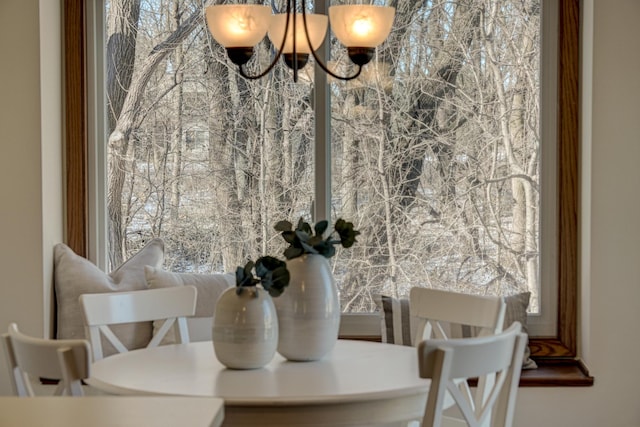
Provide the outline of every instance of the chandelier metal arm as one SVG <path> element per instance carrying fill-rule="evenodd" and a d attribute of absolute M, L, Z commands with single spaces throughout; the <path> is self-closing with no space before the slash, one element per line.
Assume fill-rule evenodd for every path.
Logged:
<path fill-rule="evenodd" d="M 283 38 L 279 48 L 275 56 L 265 70 L 255 75 L 248 75 L 244 68 L 246 63 L 251 57 L 253 52 L 253 48 L 227 48 L 227 53 L 230 58 L 238 67 L 240 75 L 246 79 L 257 80 L 267 75 L 275 66 L 283 54 L 289 32 L 289 24 L 291 19 L 293 19 L 292 27 L 293 35 L 293 40 L 292 53 L 285 54 L 285 61 L 293 71 L 293 78 L 294 82 L 298 81 L 299 64 L 302 63 L 302 67 L 306 62 L 307 53 L 298 56 L 296 37 L 297 37 L 296 0 L 287 0 L 285 26 Z M 355 73 L 349 76 L 342 76 L 329 69 L 319 56 L 316 53 L 312 46 L 307 20 L 306 7 L 306 0 L 301 0 L 302 25 L 304 28 L 304 35 L 308 44 L 310 52 L 318 65 L 323 71 L 334 78 L 344 81 L 352 80 L 356 78 L 361 74 L 362 68 L 371 59 L 373 52 L 373 48 L 354 48 L 348 47 L 349 57 L 354 65 L 358 67 Z"/>
<path fill-rule="evenodd" d="M 305 0 L 286 0 L 286 12 L 284 18 L 272 1 L 272 7 L 261 5 L 237 4 L 211 5 L 206 7 L 207 24 L 211 33 L 218 43 L 225 47 L 230 61 L 236 65 L 242 77 L 254 80 L 262 78 L 272 71 L 282 56 L 284 63 L 293 71 L 293 81 L 297 82 L 300 68 L 306 66 L 310 53 L 318 65 L 317 69 L 338 80 L 347 81 L 354 79 L 361 75 L 363 67 L 373 59 L 376 47 L 389 35 L 393 22 L 395 7 L 368 5 L 341 5 L 328 7 L 328 18 L 325 14 L 307 13 Z M 337 40 L 346 47 L 349 59 L 357 68 L 354 74 L 343 76 L 328 68 L 331 46 L 327 32 L 332 30 L 328 21 L 334 21 L 336 26 L 333 31 Z M 266 34 L 271 41 L 269 50 L 270 62 L 264 70 L 255 75 L 250 75 L 246 64 L 251 60 L 260 41 Z M 326 55 L 321 55 L 316 51 L 324 42 Z M 340 70 L 342 67 L 331 65 L 333 69 Z M 305 30 L 298 33 L 300 25 Z M 271 50 L 279 46 L 275 54 Z M 302 12 L 302 19 L 296 15 Z M 323 9 L 327 12 L 325 3 Z"/>
<path fill-rule="evenodd" d="M 317 55 L 314 49 L 312 47 L 310 51 L 316 62 L 323 71 L 333 77 L 340 80 L 347 81 L 352 80 L 358 77 L 361 73 L 362 69 L 362 65 L 358 64 L 358 68 L 355 74 L 351 76 L 341 76 L 335 73 L 328 68 Z M 306 4 L 305 0 L 301 0 L 302 11 L 303 23 L 306 39 L 310 46 L 311 46 L 311 42 L 308 29 L 306 17 Z"/>

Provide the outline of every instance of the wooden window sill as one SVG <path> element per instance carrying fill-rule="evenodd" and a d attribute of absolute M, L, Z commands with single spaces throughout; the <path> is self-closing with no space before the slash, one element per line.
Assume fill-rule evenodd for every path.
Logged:
<path fill-rule="evenodd" d="M 542 359 L 535 359 L 538 365 L 538 369 L 527 370 L 523 370 L 521 374 L 520 387 L 575 387 L 592 386 L 594 383 L 594 378 L 590 376 L 586 367 L 581 360 L 575 359 L 551 358 L 546 358 Z"/>
<path fill-rule="evenodd" d="M 581 360 L 572 358 L 561 358 L 543 357 L 539 358 L 533 357 L 539 367 L 537 369 L 525 370 L 521 371 L 520 387 L 581 387 L 592 386 L 594 383 L 594 378 L 590 376 L 587 368 Z M 343 339 L 351 339 L 381 342 L 381 336 L 345 336 L 339 337 Z"/>

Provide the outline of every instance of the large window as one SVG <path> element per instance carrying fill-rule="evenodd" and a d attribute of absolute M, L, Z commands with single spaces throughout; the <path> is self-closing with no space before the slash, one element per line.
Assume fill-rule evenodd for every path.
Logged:
<path fill-rule="evenodd" d="M 109 136 L 94 157 L 103 152 L 107 166 L 102 177 L 92 169 L 87 177 L 107 181 L 104 236 L 109 262 L 115 266 L 150 237 L 161 236 L 167 244 L 167 268 L 177 271 L 228 271 L 263 253 L 279 254 L 283 248 L 273 226 L 279 219 L 311 218 L 318 182 L 326 182 L 330 219 L 341 217 L 353 221 L 362 232 L 358 246 L 333 258 L 345 311 L 371 312 L 373 293 L 405 294 L 411 286 L 438 287 L 467 292 L 508 294 L 528 290 L 533 294 L 532 311 L 545 311 L 540 299 L 542 168 L 544 139 L 541 133 L 541 6 L 539 1 L 390 2 L 397 8 L 395 28 L 361 78 L 349 83 L 329 81 L 330 111 L 315 106 L 313 70 L 309 65 L 296 84 L 282 65 L 262 80 L 248 81 L 240 77 L 205 28 L 200 2 L 166 0 L 133 2 L 109 0 L 104 10 L 90 16 L 104 16 L 105 74 L 89 66 L 90 76 L 104 77 L 105 126 L 89 130 Z M 559 83 L 561 99 L 559 169 L 559 210 L 548 209 L 561 223 L 558 247 L 559 307 L 574 311 L 560 318 L 553 340 L 542 340 L 540 354 L 571 355 L 575 352 L 575 282 L 575 210 L 575 170 L 562 170 L 575 168 L 576 147 L 575 106 L 563 100 L 575 87 L 563 92 L 563 85 L 575 83 L 575 69 L 565 76 L 562 66 Z M 561 36 L 569 21 L 569 36 L 577 32 L 575 2 L 565 1 L 559 5 Z M 314 119 L 325 111 L 331 118 L 330 141 L 316 141 Z M 82 207 L 84 223 L 70 220 L 69 230 L 80 234 L 78 246 L 85 248 L 89 221 Z M 270 55 L 270 47 L 263 43 L 250 67 L 260 68 Z M 329 163 L 319 168 L 313 152 L 330 147 Z M 341 48 L 331 39 L 334 67 L 343 68 Z M 573 50 L 577 42 L 560 37 Z M 70 197 L 70 219 L 76 205 Z"/>

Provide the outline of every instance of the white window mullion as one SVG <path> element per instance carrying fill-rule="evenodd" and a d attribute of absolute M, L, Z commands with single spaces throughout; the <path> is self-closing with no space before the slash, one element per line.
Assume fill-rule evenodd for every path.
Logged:
<path fill-rule="evenodd" d="M 88 130 L 88 211 L 89 231 L 88 258 L 104 271 L 107 271 L 108 255 L 107 232 L 108 223 L 107 214 L 107 136 L 105 84 L 106 80 L 105 69 L 105 6 L 103 1 L 86 1 L 87 33 L 87 106 L 89 118 L 87 122 Z"/>
<path fill-rule="evenodd" d="M 331 220 L 331 101 L 330 90 L 327 80 L 327 74 L 315 63 L 314 82 L 315 135 L 315 200 L 312 213 L 314 222 L 324 219 Z M 330 55 L 329 31 L 327 31 L 324 44 L 316 51 L 318 56 L 326 64 Z M 324 0 L 315 0 L 315 13 L 328 15 L 328 2 Z"/>

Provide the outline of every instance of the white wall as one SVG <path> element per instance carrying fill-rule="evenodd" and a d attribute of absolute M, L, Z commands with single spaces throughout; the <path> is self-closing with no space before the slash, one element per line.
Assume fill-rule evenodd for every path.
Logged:
<path fill-rule="evenodd" d="M 1 0 L 0 5 L 0 239 L 0 330 L 4 331 L 10 321 L 16 321 L 25 332 L 40 336 L 47 336 L 50 326 L 52 283 L 52 244 L 62 240 L 62 210 L 61 135 L 62 131 L 61 96 L 60 3 L 54 0 Z M 4 356 L 0 351 L 0 394 L 9 393 Z"/>
<path fill-rule="evenodd" d="M 586 102 L 584 131 L 583 196 L 582 225 L 583 230 L 581 314 L 582 352 L 595 380 L 595 386 L 587 388 L 524 388 L 520 390 L 516 420 L 517 427 L 640 427 L 640 362 L 640 338 L 635 334 L 640 302 L 640 129 L 640 0 L 584 0 L 587 13 L 586 32 L 593 40 L 593 47 L 586 46 L 586 78 L 583 97 Z M 43 334 L 48 328 L 46 309 L 50 306 L 52 245 L 62 239 L 60 128 L 59 48 L 55 35 L 59 34 L 59 3 L 47 0 L 1 0 L 0 5 L 0 145 L 0 234 L 3 244 L 0 250 L 0 328 L 4 329 L 9 321 L 16 321 L 30 333 Z M 0 394 L 8 392 L 5 372 L 0 368 Z M 48 36 L 39 38 L 41 28 Z"/>
<path fill-rule="evenodd" d="M 640 157 L 640 0 L 584 0 L 587 37 L 593 39 L 593 49 L 586 45 L 583 96 L 588 105 L 582 107 L 585 114 L 583 141 L 583 196 L 582 229 L 586 231 L 583 239 L 582 260 L 582 352 L 596 385 L 589 388 L 520 388 L 516 421 L 516 426 L 640 427 L 640 402 L 638 388 L 640 384 L 640 340 L 637 333 L 637 317 L 640 312 Z"/>

